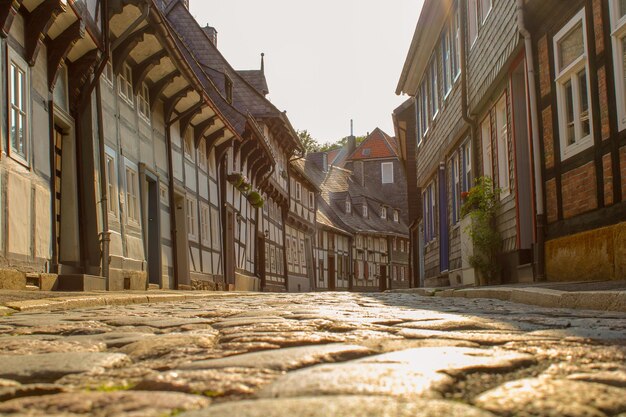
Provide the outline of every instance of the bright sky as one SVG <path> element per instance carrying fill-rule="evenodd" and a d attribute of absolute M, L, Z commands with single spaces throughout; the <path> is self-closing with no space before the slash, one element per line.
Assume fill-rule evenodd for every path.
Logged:
<path fill-rule="evenodd" d="M 202 26 L 208 23 L 218 29 L 218 48 L 235 69 L 255 69 L 260 67 L 260 54 L 264 51 L 266 75 L 270 91 L 269 98 L 280 110 L 285 110 L 295 128 L 301 130 L 307 129 L 320 143 L 333 142 L 349 134 L 350 119 L 354 119 L 356 136 L 363 135 L 378 126 L 389 134 L 394 135 L 391 112 L 407 98 L 395 96 L 395 91 L 419 15 L 423 0 L 236 0 L 222 1 L 190 0 L 191 11 Z"/>

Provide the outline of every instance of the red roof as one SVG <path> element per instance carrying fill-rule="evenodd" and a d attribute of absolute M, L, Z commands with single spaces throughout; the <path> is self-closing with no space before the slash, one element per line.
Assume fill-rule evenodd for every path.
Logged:
<path fill-rule="evenodd" d="M 354 153 L 347 159 L 352 160 L 358 160 L 384 158 L 398 158 L 398 149 L 396 140 L 388 135 L 377 127 L 356 149 Z"/>

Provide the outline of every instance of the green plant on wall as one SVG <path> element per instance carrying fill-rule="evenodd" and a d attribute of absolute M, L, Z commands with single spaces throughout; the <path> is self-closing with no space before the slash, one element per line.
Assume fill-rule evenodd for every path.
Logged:
<path fill-rule="evenodd" d="M 475 186 L 461 196 L 464 200 L 461 212 L 462 217 L 471 216 L 471 224 L 466 231 L 470 236 L 474 249 L 473 254 L 469 259 L 470 265 L 482 276 L 481 283 L 496 283 L 499 279 L 500 269 L 499 260 L 502 248 L 502 240 L 497 228 L 496 221 L 499 204 L 499 198 L 500 190 L 494 186 L 493 179 L 486 177 L 480 177 L 475 180 Z"/>

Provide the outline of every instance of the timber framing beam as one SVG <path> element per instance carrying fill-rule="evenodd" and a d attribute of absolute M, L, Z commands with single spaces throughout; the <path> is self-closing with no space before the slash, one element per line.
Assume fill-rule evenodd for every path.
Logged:
<path fill-rule="evenodd" d="M 56 80 L 58 72 L 67 56 L 76 42 L 85 37 L 85 25 L 83 21 L 80 20 L 75 22 L 50 43 L 50 47 L 48 53 L 48 85 L 51 92 L 53 90 Z"/>
<path fill-rule="evenodd" d="M 218 164 L 219 165 L 222 161 L 226 152 L 229 148 L 231 148 L 233 141 L 232 137 L 231 139 L 223 143 L 216 148 L 215 159 L 216 157 L 216 164 Z M 209 147 L 207 144 L 207 149 L 209 149 Z"/>
<path fill-rule="evenodd" d="M 165 101 L 164 112 L 165 121 L 169 122 L 174 111 L 176 106 L 180 100 L 187 96 L 190 92 L 194 90 L 194 89 L 190 84 L 180 90 Z"/>
<path fill-rule="evenodd" d="M 0 0 L 0 36 L 7 37 L 10 31 L 14 18 L 18 12 L 22 4 L 22 0 Z"/>
<path fill-rule="evenodd" d="M 65 11 L 66 8 L 60 0 L 49 0 L 43 2 L 38 6 L 26 17 L 25 26 L 26 24 L 25 38 L 26 60 L 30 66 L 34 66 L 36 62 L 38 54 L 50 28 L 59 14 Z"/>
<path fill-rule="evenodd" d="M 199 146 L 201 140 L 204 136 L 207 131 L 213 126 L 214 126 L 217 118 L 218 117 L 214 116 L 200 123 L 194 127 L 194 141 L 196 148 Z"/>
<path fill-rule="evenodd" d="M 75 107 L 83 100 L 78 98 L 85 92 L 84 86 L 86 85 L 89 80 L 91 75 L 95 69 L 95 66 L 99 56 L 98 50 L 92 50 L 84 55 L 73 63 L 68 64 L 68 77 L 70 101 Z M 56 78 L 48 80 L 53 84 L 51 84 L 50 89 L 52 92 Z"/>
<path fill-rule="evenodd" d="M 134 48 L 143 41 L 145 35 L 154 33 L 154 29 L 151 25 L 147 25 L 137 30 L 131 34 L 112 51 L 113 67 L 114 74 L 117 75 L 121 72 L 123 65 Z"/>
<path fill-rule="evenodd" d="M 133 86 L 134 94 L 138 95 L 139 92 L 142 85 L 150 71 L 156 66 L 160 64 L 161 60 L 167 56 L 167 52 L 164 50 L 160 50 L 162 51 L 157 52 L 140 63 L 133 68 Z"/>
<path fill-rule="evenodd" d="M 217 142 L 218 141 L 224 137 L 226 129 L 223 127 L 211 134 L 206 138 L 207 144 L 207 149 L 210 149 L 214 147 Z"/>
<path fill-rule="evenodd" d="M 182 114 L 179 119 L 180 134 L 183 138 L 186 131 L 189 127 L 193 118 L 201 111 L 205 103 L 201 101 L 193 106 Z M 197 149 L 199 143 L 194 145 Z"/>
<path fill-rule="evenodd" d="M 132 3 L 132 0 L 108 0 L 108 15 L 109 19 L 114 15 L 122 13 L 123 11 L 124 6 L 125 6 Z"/>
<path fill-rule="evenodd" d="M 176 77 L 180 76 L 180 71 L 176 70 L 165 76 L 160 80 L 154 84 L 150 90 L 150 105 L 152 112 L 156 103 L 163 92 Z"/>

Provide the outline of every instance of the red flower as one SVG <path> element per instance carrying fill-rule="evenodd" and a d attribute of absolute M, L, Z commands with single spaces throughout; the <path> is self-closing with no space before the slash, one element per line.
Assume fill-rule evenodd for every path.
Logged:
<path fill-rule="evenodd" d="M 462 192 L 461 195 L 462 200 L 467 200 L 467 199 L 469 196 L 469 192 Z"/>

